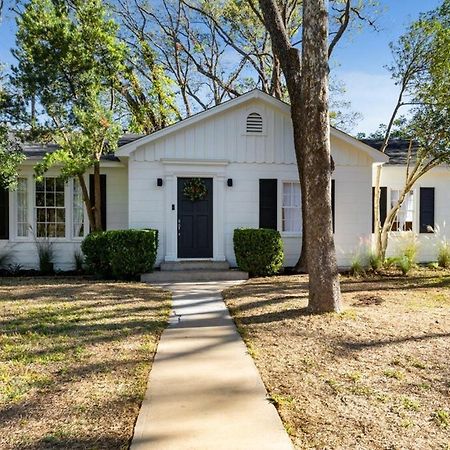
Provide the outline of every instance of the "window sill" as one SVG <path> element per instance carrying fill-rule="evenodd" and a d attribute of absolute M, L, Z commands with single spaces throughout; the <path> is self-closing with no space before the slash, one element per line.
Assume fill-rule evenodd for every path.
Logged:
<path fill-rule="evenodd" d="M 17 243 L 38 243 L 45 242 L 47 238 L 27 238 L 15 237 L 6 242 Z M 80 243 L 82 242 L 84 238 L 50 238 L 49 237 L 48 242 L 53 243 Z"/>

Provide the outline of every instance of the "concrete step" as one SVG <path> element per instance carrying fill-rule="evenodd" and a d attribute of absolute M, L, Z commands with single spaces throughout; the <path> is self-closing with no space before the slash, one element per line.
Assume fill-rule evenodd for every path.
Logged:
<path fill-rule="evenodd" d="M 180 261 L 166 262 L 162 262 L 160 268 L 161 271 L 186 271 L 209 270 L 219 270 L 221 271 L 229 269 L 229 263 L 226 261 L 217 261 L 200 260 L 196 261 Z"/>
<path fill-rule="evenodd" d="M 148 283 L 161 283 L 184 282 L 201 282 L 220 281 L 243 280 L 248 280 L 248 273 L 237 270 L 193 270 L 181 271 L 178 270 L 174 271 L 156 271 L 152 273 L 141 274 L 141 281 Z"/>

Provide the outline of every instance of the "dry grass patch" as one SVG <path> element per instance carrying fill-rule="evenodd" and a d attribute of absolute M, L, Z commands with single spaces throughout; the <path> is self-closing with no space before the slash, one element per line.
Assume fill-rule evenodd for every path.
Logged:
<path fill-rule="evenodd" d="M 344 313 L 319 316 L 306 315 L 304 307 L 307 303 L 307 276 L 296 276 L 252 279 L 247 283 L 224 292 L 226 301 L 259 369 L 272 401 L 276 404 L 285 425 L 298 449 L 450 449 L 450 272 L 423 270 L 415 270 L 410 277 L 358 279 L 342 277 L 341 282 L 345 307 Z"/>
<path fill-rule="evenodd" d="M 134 425 L 144 393 L 148 374 L 159 337 L 165 326 L 169 314 L 170 302 L 168 293 L 141 283 L 94 282 L 89 280 L 64 278 L 13 279 L 1 278 L 0 283 L 0 449 L 117 449 L 128 448 Z"/>

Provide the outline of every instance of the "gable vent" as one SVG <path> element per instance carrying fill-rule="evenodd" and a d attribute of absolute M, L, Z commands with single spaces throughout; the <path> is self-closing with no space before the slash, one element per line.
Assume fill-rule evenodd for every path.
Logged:
<path fill-rule="evenodd" d="M 261 115 L 259 113 L 253 112 L 254 113 L 250 113 L 247 117 L 246 126 L 246 132 L 249 133 L 262 133 L 263 129 L 263 123 Z"/>

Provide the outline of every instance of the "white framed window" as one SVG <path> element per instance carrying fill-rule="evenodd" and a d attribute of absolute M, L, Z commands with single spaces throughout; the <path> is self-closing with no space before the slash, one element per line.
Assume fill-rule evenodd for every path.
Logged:
<path fill-rule="evenodd" d="M 414 206 L 414 191 L 410 190 L 407 194 L 398 212 L 392 227 L 392 231 L 412 231 L 414 226 L 414 217 L 415 213 Z M 391 191 L 391 209 L 397 204 L 401 194 L 401 190 L 393 189 Z"/>
<path fill-rule="evenodd" d="M 42 181 L 36 181 L 35 187 L 36 237 L 62 238 L 66 237 L 66 218 L 65 195 L 65 183 L 61 178 L 53 177 L 45 177 Z"/>
<path fill-rule="evenodd" d="M 282 231 L 289 233 L 300 233 L 301 227 L 301 205 L 300 182 L 283 182 L 282 195 L 283 195 L 282 204 Z"/>
<path fill-rule="evenodd" d="M 72 207 L 72 232 L 74 238 L 80 238 L 84 236 L 84 207 L 82 191 L 80 183 L 78 179 L 73 179 Z"/>
<path fill-rule="evenodd" d="M 17 198 L 17 237 L 28 237 L 29 230 L 28 213 L 28 178 L 18 178 L 18 182 L 16 194 Z"/>

